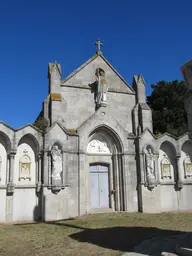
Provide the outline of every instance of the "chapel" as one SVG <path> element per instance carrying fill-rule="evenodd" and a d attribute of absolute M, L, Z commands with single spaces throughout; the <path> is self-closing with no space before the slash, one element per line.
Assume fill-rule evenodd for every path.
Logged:
<path fill-rule="evenodd" d="M 61 65 L 57 62 L 48 64 L 48 95 L 43 101 L 41 114 L 47 125 L 43 131 L 30 124 L 15 130 L 1 120 L 0 125 L 0 222 L 10 222 L 43 220 L 47 221 L 63 219 L 94 213 L 122 211 L 131 212 L 146 212 L 150 213 L 192 210 L 192 145 L 191 141 L 192 123 L 192 60 L 180 67 L 189 88 L 185 98 L 185 108 L 188 114 L 189 132 L 178 138 L 166 133 L 158 137 L 153 134 L 152 113 L 146 102 L 146 82 L 141 74 L 133 75 L 132 84 L 128 84 L 102 53 L 100 39 L 96 43 L 97 50 L 93 56 L 67 77 L 63 78 Z"/>

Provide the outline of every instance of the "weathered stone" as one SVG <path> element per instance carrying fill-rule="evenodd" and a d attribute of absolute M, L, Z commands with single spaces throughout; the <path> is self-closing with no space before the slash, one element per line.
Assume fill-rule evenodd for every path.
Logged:
<path fill-rule="evenodd" d="M 31 125 L 27 125 L 18 129 L 13 129 L 4 123 L 0 121 L 0 222 L 44 219 L 45 220 L 54 220 L 67 218 L 102 210 L 135 212 L 139 210 L 143 212 L 153 212 L 187 210 L 192 210 L 191 198 L 192 194 L 192 164 L 189 156 L 192 151 L 192 146 L 187 133 L 179 138 L 166 134 L 157 138 L 152 132 L 152 113 L 146 102 L 146 85 L 142 75 L 134 75 L 132 86 L 127 83 L 101 53 L 101 42 L 97 41 L 97 53 L 69 76 L 62 80 L 61 64 L 51 62 L 48 66 L 49 93 L 43 103 L 42 117 L 44 133 Z M 190 133 L 190 117 L 192 112 L 191 97 L 191 62 L 184 66 L 184 74 L 189 86 L 189 92 L 184 104 L 189 118 L 189 129 Z M 54 161 L 52 151 L 54 146 L 59 147 L 59 160 Z M 148 155 L 145 149 L 151 149 Z"/>

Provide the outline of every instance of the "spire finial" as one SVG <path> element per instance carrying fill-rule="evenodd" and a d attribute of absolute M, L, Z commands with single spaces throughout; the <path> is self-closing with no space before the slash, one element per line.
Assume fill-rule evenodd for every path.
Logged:
<path fill-rule="evenodd" d="M 103 53 L 101 51 L 101 46 L 103 46 L 103 45 L 100 40 L 99 38 L 95 43 L 95 44 L 97 47 L 96 55 L 97 53 L 98 55 Z"/>

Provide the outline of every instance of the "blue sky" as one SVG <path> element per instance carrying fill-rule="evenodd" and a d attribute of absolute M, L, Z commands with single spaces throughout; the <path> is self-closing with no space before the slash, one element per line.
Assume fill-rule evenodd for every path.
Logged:
<path fill-rule="evenodd" d="M 69 74 L 95 54 L 95 42 L 99 37 L 103 43 L 102 53 L 123 77 L 131 84 L 133 75 L 142 73 L 147 83 L 147 94 L 151 93 L 150 85 L 162 80 L 172 81 L 176 79 L 181 80 L 180 66 L 192 58 L 192 20 L 191 15 L 192 1 L 177 1 L 169 0 L 165 1 L 145 0 L 134 1 L 130 0 L 105 0 L 101 1 L 85 0 L 53 0 L 34 0 L 20 1 L 11 0 L 7 1 L 0 1 L 0 73 L 1 77 L 0 84 L 1 91 L 0 110 L 0 119 L 15 128 L 22 126 L 28 123 L 32 123 L 38 115 L 41 109 L 43 101 L 48 94 L 47 63 L 56 61 L 62 65 L 63 78 Z"/>

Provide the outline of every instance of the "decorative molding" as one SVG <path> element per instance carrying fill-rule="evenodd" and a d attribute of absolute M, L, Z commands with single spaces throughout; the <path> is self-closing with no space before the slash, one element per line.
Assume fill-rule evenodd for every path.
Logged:
<path fill-rule="evenodd" d="M 88 153 L 95 154 L 95 153 L 98 154 L 98 153 L 101 154 L 101 153 L 104 154 L 111 154 L 110 150 L 107 144 L 103 139 L 104 138 L 100 136 L 98 137 L 96 138 L 98 139 L 94 139 L 88 144 L 87 151 Z"/>
<path fill-rule="evenodd" d="M 24 180 L 31 180 L 31 158 L 27 155 L 28 151 L 26 149 L 23 151 L 24 155 L 20 158 L 19 163 L 19 181 Z"/>
<path fill-rule="evenodd" d="M 166 178 L 165 179 L 169 178 L 170 179 L 172 178 L 171 171 L 171 166 L 170 161 L 167 155 L 165 154 L 163 155 L 164 157 L 161 162 L 161 171 L 162 179 Z"/>
<path fill-rule="evenodd" d="M 192 163 L 191 158 L 189 154 L 186 154 L 186 157 L 183 162 L 184 168 L 184 175 L 185 179 L 190 178 L 192 178 Z"/>

